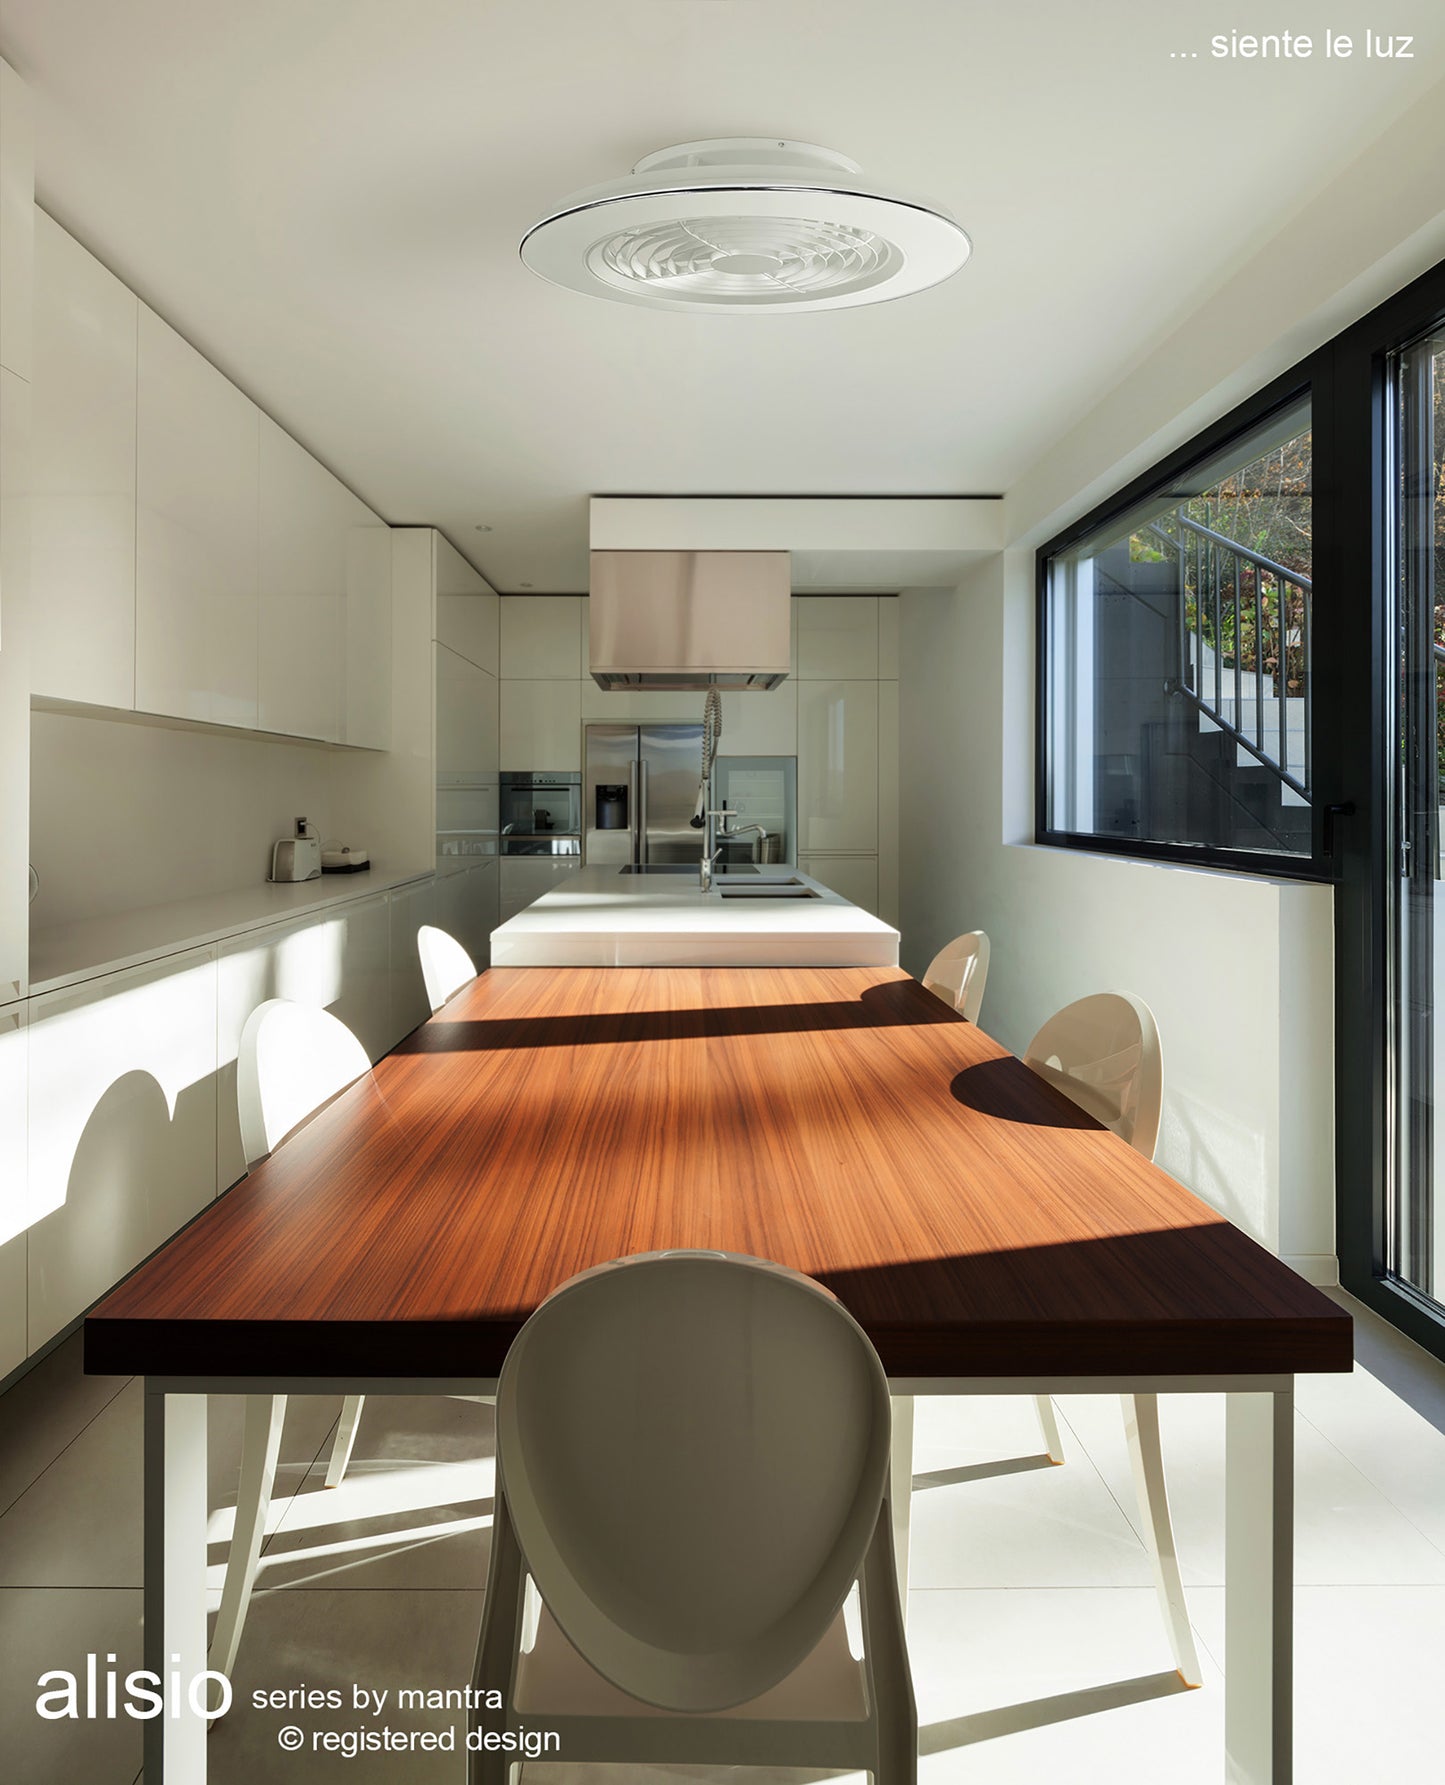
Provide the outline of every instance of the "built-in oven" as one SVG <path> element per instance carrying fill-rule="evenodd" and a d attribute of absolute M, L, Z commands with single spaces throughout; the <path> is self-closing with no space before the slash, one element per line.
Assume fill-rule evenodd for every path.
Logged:
<path fill-rule="evenodd" d="M 501 848 L 503 855 L 580 855 L 581 775 L 575 771 L 528 771 L 503 771 L 499 778 Z"/>

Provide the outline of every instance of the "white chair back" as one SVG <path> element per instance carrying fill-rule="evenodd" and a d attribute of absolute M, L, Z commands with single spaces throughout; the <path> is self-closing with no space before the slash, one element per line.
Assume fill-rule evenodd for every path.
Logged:
<path fill-rule="evenodd" d="M 1106 993 L 1090 996 L 1066 1006 L 1045 1022 L 1024 1051 L 1023 1062 L 1147 1158 L 1153 1158 L 1159 1128 L 1163 1083 L 1162 1050 L 1156 1021 L 1147 1003 L 1127 993 Z"/>
<path fill-rule="evenodd" d="M 370 1061 L 360 1041 L 340 1020 L 320 1008 L 275 998 L 256 1007 L 244 1027 L 239 1048 L 237 1089 L 241 1136 L 248 1166 L 269 1154 L 288 1133 L 334 1095 L 370 1070 Z"/>
<path fill-rule="evenodd" d="M 971 1023 L 977 1023 L 989 969 L 990 943 L 985 931 L 977 930 L 958 936 L 937 953 L 922 978 L 923 986 L 961 1014 Z"/>
<path fill-rule="evenodd" d="M 552 1617 L 591 1666 L 632 1697 L 669 1711 L 704 1712 L 731 1708 L 776 1685 L 817 1646 L 857 1578 L 878 1519 L 887 1475 L 891 1419 L 886 1376 L 866 1335 L 828 1291 L 789 1269 L 723 1253 L 652 1254 L 601 1267 L 563 1284 L 527 1321 L 505 1360 L 497 1396 L 497 1459 L 507 1506 L 525 1562 Z"/>
<path fill-rule="evenodd" d="M 418 945 L 429 1006 L 433 1012 L 439 1010 L 458 989 L 476 977 L 477 970 L 470 956 L 463 946 L 447 932 L 435 926 L 423 925 L 418 929 Z"/>

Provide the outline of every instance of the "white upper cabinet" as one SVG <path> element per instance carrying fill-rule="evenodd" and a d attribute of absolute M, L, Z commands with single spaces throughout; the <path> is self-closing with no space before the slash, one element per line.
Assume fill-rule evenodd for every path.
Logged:
<path fill-rule="evenodd" d="M 437 641 L 495 677 L 500 673 L 500 598 L 444 538 L 438 535 L 436 557 L 436 606 L 434 635 Z"/>
<path fill-rule="evenodd" d="M 500 764 L 505 771 L 534 770 L 579 771 L 582 767 L 582 714 L 580 680 L 501 681 L 500 706 Z"/>
<path fill-rule="evenodd" d="M 346 518 L 339 497 L 346 493 L 332 475 L 269 417 L 260 416 L 259 503 L 258 729 L 334 741 L 341 736 L 347 566 Z"/>
<path fill-rule="evenodd" d="M 124 709 L 135 705 L 135 560 L 138 301 L 128 289 L 44 213 L 36 212 L 36 305 L 30 484 L 32 495 L 32 689 L 35 694 Z"/>
<path fill-rule="evenodd" d="M 583 596 L 502 596 L 501 601 L 501 673 L 504 678 L 546 679 L 559 678 L 579 679 L 590 672 L 583 658 Z"/>
<path fill-rule="evenodd" d="M 878 682 L 856 680 L 798 681 L 798 797 L 802 851 L 876 851 L 878 847 L 879 735 Z"/>
<path fill-rule="evenodd" d="M 793 604 L 797 622 L 797 675 L 802 679 L 873 678 L 879 676 L 878 598 L 866 597 L 796 597 Z"/>
<path fill-rule="evenodd" d="M 260 411 L 242 393 L 143 304 L 139 310 L 138 373 L 136 595 L 136 706 L 138 710 L 249 728 L 257 725 L 258 615 L 258 475 Z"/>
<path fill-rule="evenodd" d="M 392 737 L 393 572 L 391 530 L 357 498 L 343 488 L 339 491 L 345 525 L 345 662 L 342 740 L 349 744 L 380 750 L 390 749 Z"/>

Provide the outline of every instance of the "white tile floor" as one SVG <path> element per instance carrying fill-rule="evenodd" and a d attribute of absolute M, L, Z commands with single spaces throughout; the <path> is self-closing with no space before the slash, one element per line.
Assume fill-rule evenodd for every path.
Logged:
<path fill-rule="evenodd" d="M 1139 1537 L 1117 1402 L 1061 1396 L 1067 1467 L 1039 1467 L 1037 1430 L 1026 1398 L 918 1403 L 910 1639 L 921 1725 L 922 1785 L 1217 1785 L 1222 1778 L 1222 1403 L 1211 1397 L 1164 1397 L 1163 1426 L 1179 1543 L 1206 1674 L 1204 1690 L 1185 1693 L 1172 1670 Z M 1445 1659 L 1445 1371 L 1354 1304 L 1360 1362 L 1352 1376 L 1301 1379 L 1297 1399 L 1296 1684 L 1298 1785 L 1372 1785 L 1386 1778 L 1445 1778 L 1445 1735 L 1437 1710 Z M 257 1686 L 463 1684 L 469 1676 L 485 1576 L 492 1479 L 490 1410 L 451 1400 L 370 1400 L 349 1481 L 329 1494 L 321 1486 L 337 1401 L 291 1400 L 281 1472 L 284 1491 L 235 1678 L 238 1708 Z M 140 1729 L 132 1721 L 44 1723 L 34 1715 L 35 1678 L 44 1668 L 83 1668 L 84 1653 L 115 1654 L 120 1672 L 140 1665 L 140 1385 L 82 1376 L 74 1340 L 0 1399 L 0 1777 L 28 1785 L 132 1785 L 140 1771 Z M 465 1766 L 457 1756 L 282 1757 L 274 1742 L 282 1716 L 237 1708 L 212 1731 L 209 1770 L 216 1785 L 335 1780 L 461 1785 Z M 212 1424 L 213 1584 L 218 1591 L 240 1439 L 236 1404 L 214 1402 Z M 698 1769 L 532 1767 L 524 1785 L 670 1785 L 719 1777 Z"/>

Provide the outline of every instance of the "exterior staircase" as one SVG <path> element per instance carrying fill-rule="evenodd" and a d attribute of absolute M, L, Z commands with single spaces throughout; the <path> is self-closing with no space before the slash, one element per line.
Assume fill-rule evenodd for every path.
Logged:
<path fill-rule="evenodd" d="M 1200 525 L 1182 507 L 1139 530 L 1149 553 L 1138 559 L 1125 541 L 1093 559 L 1095 609 L 1103 645 L 1098 661 L 1111 667 L 1095 688 L 1099 768 L 1095 794 L 1096 830 L 1220 847 L 1292 854 L 1309 853 L 1312 831 L 1312 742 L 1309 707 L 1311 579 Z"/>

